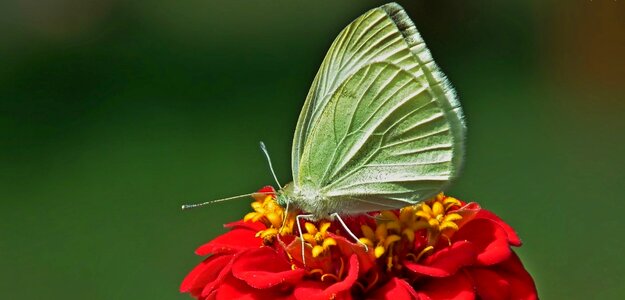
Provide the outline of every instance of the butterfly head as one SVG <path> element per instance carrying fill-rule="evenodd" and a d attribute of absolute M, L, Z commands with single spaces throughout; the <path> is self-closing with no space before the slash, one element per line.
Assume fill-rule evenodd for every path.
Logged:
<path fill-rule="evenodd" d="M 287 184 L 279 190 L 276 194 L 276 200 L 280 206 L 285 207 L 288 205 L 286 204 L 292 203 L 294 198 L 294 193 L 293 184 L 292 182 Z"/>

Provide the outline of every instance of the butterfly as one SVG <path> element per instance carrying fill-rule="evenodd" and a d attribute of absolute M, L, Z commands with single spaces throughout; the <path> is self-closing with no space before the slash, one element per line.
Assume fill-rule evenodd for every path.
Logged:
<path fill-rule="evenodd" d="M 292 181 L 277 192 L 277 202 L 288 210 L 290 206 L 307 214 L 298 216 L 298 227 L 300 217 L 316 220 L 336 217 L 344 224 L 339 215 L 357 215 L 369 212 L 399 208 L 418 203 L 439 193 L 457 176 L 462 165 L 466 127 L 461 107 L 454 90 L 436 64 L 415 26 L 401 6 L 395 3 L 389 3 L 368 11 L 343 29 L 330 47 L 312 84 L 297 123 L 292 148 Z M 236 196 L 183 207 L 187 208 L 240 197 Z M 263 144 L 261 144 L 271 167 L 271 161 Z"/>
<path fill-rule="evenodd" d="M 415 26 L 401 6 L 395 3 L 390 3 L 366 12 L 342 30 L 330 47 L 314 80 L 306 99 L 297 124 L 292 147 L 292 169 L 293 181 L 277 192 L 278 203 L 284 206 L 292 205 L 314 219 L 327 218 L 332 214 L 354 215 L 375 211 L 400 208 L 428 199 L 441 191 L 457 176 L 462 165 L 466 127 L 461 107 L 454 90 L 436 64 Z"/>

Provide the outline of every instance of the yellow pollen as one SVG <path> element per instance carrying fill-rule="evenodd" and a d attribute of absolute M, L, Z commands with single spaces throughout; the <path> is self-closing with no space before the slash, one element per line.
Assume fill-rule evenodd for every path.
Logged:
<path fill-rule="evenodd" d="M 317 245 L 313 247 L 312 252 L 313 257 L 317 257 L 323 254 L 324 250 L 323 246 L 321 246 Z"/>
<path fill-rule="evenodd" d="M 314 224 L 309 222 L 305 223 L 305 228 L 307 232 L 302 234 L 302 239 L 308 244 L 312 247 L 311 253 L 313 257 L 318 257 L 328 252 L 331 246 L 336 246 L 337 244 L 336 240 L 328 235 L 327 231 L 331 225 L 331 223 L 327 221 L 320 222 L 318 227 Z"/>
<path fill-rule="evenodd" d="M 366 238 L 361 238 L 358 240 L 369 247 L 373 247 L 373 242 L 370 240 Z"/>
<path fill-rule="evenodd" d="M 386 249 L 382 246 L 377 246 L 375 249 L 374 254 L 375 252 L 375 257 L 378 258 L 379 258 L 385 253 Z"/>
<path fill-rule="evenodd" d="M 249 213 L 244 216 L 244 221 L 261 222 L 266 225 L 267 229 L 259 231 L 255 236 L 263 238 L 264 242 L 268 244 L 272 242 L 279 235 L 287 235 L 292 233 L 296 215 L 292 214 L 287 215 L 285 223 L 285 211 L 276 201 L 275 195 L 263 195 L 261 196 L 255 196 L 255 201 L 251 203 L 251 206 L 254 211 Z"/>
<path fill-rule="evenodd" d="M 449 231 L 447 235 L 454 231 L 458 230 L 458 225 L 455 223 L 463 218 L 460 214 L 452 212 L 452 210 L 460 206 L 461 202 L 455 198 L 443 196 L 445 195 L 441 193 L 429 201 L 417 205 L 415 215 L 418 221 L 418 225 L 417 228 L 427 228 L 429 237 L 437 238 L 442 231 Z M 429 241 L 431 245 L 437 241 Z"/>

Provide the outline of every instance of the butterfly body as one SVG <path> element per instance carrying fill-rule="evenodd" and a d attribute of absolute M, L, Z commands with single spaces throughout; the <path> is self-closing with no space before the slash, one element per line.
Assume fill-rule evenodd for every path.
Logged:
<path fill-rule="evenodd" d="M 440 192 L 456 177 L 461 167 L 464 149 L 465 124 L 460 106 L 453 89 L 435 63 L 414 25 L 401 6 L 391 3 L 371 10 L 355 20 L 342 31 L 331 46 L 313 82 L 297 124 L 292 151 L 293 181 L 278 192 L 280 205 L 290 205 L 321 220 L 334 213 L 351 215 L 387 209 L 394 209 L 420 202 Z"/>

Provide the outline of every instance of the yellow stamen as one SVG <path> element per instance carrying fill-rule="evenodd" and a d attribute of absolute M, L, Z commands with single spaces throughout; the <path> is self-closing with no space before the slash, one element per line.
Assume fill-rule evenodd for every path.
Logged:
<path fill-rule="evenodd" d="M 419 217 L 426 219 L 428 219 L 432 216 L 429 213 L 424 210 L 419 210 L 416 212 L 416 216 Z M 428 208 L 429 210 L 429 207 Z"/>
<path fill-rule="evenodd" d="M 305 240 L 304 241 L 312 245 L 316 245 L 316 241 L 314 236 L 313 235 L 308 233 L 305 233 L 301 235 L 301 238 Z"/>
<path fill-rule="evenodd" d="M 312 251 L 312 255 L 313 257 L 317 257 L 321 255 L 324 251 L 324 247 L 319 245 L 317 245 L 313 247 Z"/>
<path fill-rule="evenodd" d="M 393 248 L 391 247 L 389 247 L 389 253 L 387 257 L 387 271 L 391 271 L 393 264 L 393 260 L 394 258 L 392 252 L 393 252 Z"/>
<path fill-rule="evenodd" d="M 397 221 L 392 221 L 387 223 L 386 223 L 388 232 L 389 231 L 394 230 L 394 231 L 399 232 L 401 231 L 401 226 L 399 222 Z"/>
<path fill-rule="evenodd" d="M 382 256 L 386 250 L 385 249 L 383 246 L 377 246 L 374 251 L 375 257 L 378 258 Z"/>
<path fill-rule="evenodd" d="M 436 216 L 441 215 L 445 213 L 445 210 L 441 202 L 434 202 L 432 206 L 432 216 Z"/>
<path fill-rule="evenodd" d="M 251 213 L 247 213 L 244 217 L 244 221 L 246 222 L 251 220 L 255 217 L 257 213 L 253 212 L 249 212 Z"/>
<path fill-rule="evenodd" d="M 322 222 L 320 226 L 319 227 L 319 231 L 325 234 L 328 229 L 331 225 L 331 223 L 329 222 Z"/>
<path fill-rule="evenodd" d="M 337 244 L 336 240 L 333 238 L 326 238 L 323 242 L 322 246 L 323 246 L 324 249 L 327 249 L 331 246 L 336 246 Z"/>
<path fill-rule="evenodd" d="M 433 250 L 435 248 L 432 246 L 427 246 L 416 256 L 415 261 L 416 262 L 417 262 L 425 255 Z"/>
<path fill-rule="evenodd" d="M 321 275 L 323 274 L 323 270 L 321 269 L 314 269 L 308 272 L 309 275 L 313 275 L 317 274 Z"/>
<path fill-rule="evenodd" d="M 442 231 L 446 229 L 450 229 L 454 230 L 454 231 L 459 229 L 458 225 L 456 223 L 449 221 L 445 221 L 440 225 L 439 230 Z"/>
<path fill-rule="evenodd" d="M 267 219 L 270 221 L 273 227 L 280 227 L 282 223 L 282 216 L 275 212 L 271 212 L 267 214 L 266 215 Z"/>
<path fill-rule="evenodd" d="M 321 281 L 324 282 L 325 282 L 327 278 L 333 279 L 336 282 L 340 281 L 340 280 L 336 275 L 327 273 L 328 274 L 323 274 L 321 277 Z"/>
<path fill-rule="evenodd" d="M 428 204 L 424 203 L 419 207 L 420 209 L 420 210 L 424 212 L 426 216 L 431 216 L 433 214 L 432 210 Z"/>
<path fill-rule="evenodd" d="M 366 225 L 362 225 L 361 228 L 362 231 L 365 238 L 371 241 L 375 240 L 375 235 L 373 231 L 370 227 Z"/>
<path fill-rule="evenodd" d="M 369 247 L 373 247 L 373 243 L 370 239 L 366 238 L 361 238 L 358 240 Z"/>
<path fill-rule="evenodd" d="M 400 240 L 401 240 L 401 237 L 397 235 L 392 235 L 387 238 L 386 238 L 384 242 L 384 246 L 385 248 L 389 248 L 391 244 Z"/>
<path fill-rule="evenodd" d="M 309 222 L 306 222 L 305 224 L 305 228 L 307 232 L 313 235 L 317 233 L 318 232 L 316 226 L 313 224 Z"/>
<path fill-rule="evenodd" d="M 411 244 L 414 240 L 415 236 L 415 232 L 411 228 L 407 228 L 402 231 L 402 235 L 406 237 Z"/>
<path fill-rule="evenodd" d="M 259 231 L 256 235 L 256 237 L 260 237 L 264 239 L 268 237 L 268 236 L 277 235 L 277 229 L 273 228 L 271 228 L 261 231 Z"/>
<path fill-rule="evenodd" d="M 450 222 L 457 221 L 462 219 L 462 216 L 460 214 L 454 213 L 450 213 L 452 214 L 447 214 L 444 219 L 444 221 L 448 221 Z"/>
<path fill-rule="evenodd" d="M 375 235 L 378 240 L 384 240 L 387 235 L 386 223 L 381 223 L 381 225 L 380 223 L 376 229 L 375 234 Z"/>
<path fill-rule="evenodd" d="M 399 220 L 396 214 L 391 211 L 382 211 L 381 210 L 380 215 L 384 221 L 397 221 Z"/>

